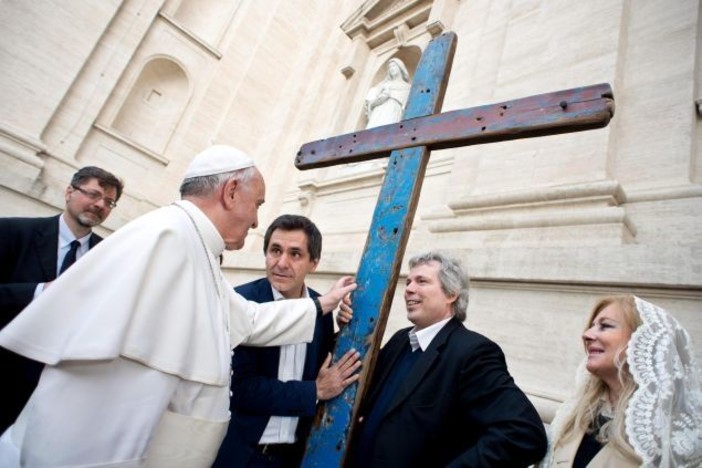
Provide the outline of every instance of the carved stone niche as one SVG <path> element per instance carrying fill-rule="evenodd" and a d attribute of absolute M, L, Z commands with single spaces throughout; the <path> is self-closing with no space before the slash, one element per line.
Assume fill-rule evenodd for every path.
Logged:
<path fill-rule="evenodd" d="M 340 99 L 334 122 L 328 129 L 334 135 L 365 128 L 368 123 L 363 104 L 369 90 L 383 79 L 387 72 L 387 63 L 392 58 L 398 58 L 404 63 L 411 79 L 418 64 L 423 49 L 430 40 L 450 26 L 459 0 L 374 0 L 365 2 L 340 25 L 342 29 L 353 42 L 345 63 L 341 63 L 339 69 L 347 81 L 347 87 Z M 310 198 L 303 196 L 296 200 L 297 208 L 320 216 L 324 206 L 333 205 L 339 210 L 349 214 L 358 222 L 364 222 L 370 217 L 385 171 L 387 158 L 368 162 L 329 167 L 321 170 L 314 175 L 314 197 Z M 297 189 L 303 193 L 310 188 L 305 182 L 306 178 L 298 182 Z M 338 226 L 334 226 L 346 235 L 351 228 Z M 359 204 L 359 198 L 365 201 Z"/>
<path fill-rule="evenodd" d="M 350 17 L 340 26 L 351 39 L 361 36 L 371 50 L 389 42 L 394 42 L 396 46 L 401 47 L 405 45 L 410 31 L 416 30 L 418 27 L 434 36 L 442 33 L 445 29 L 450 28 L 458 0 L 374 0 L 366 2 Z"/>

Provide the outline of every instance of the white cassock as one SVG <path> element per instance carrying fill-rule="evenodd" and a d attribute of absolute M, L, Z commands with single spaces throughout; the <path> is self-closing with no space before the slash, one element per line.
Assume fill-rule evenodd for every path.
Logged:
<path fill-rule="evenodd" d="M 312 341 L 316 309 L 311 299 L 289 300 L 258 304 L 237 295 L 221 273 L 218 260 L 225 243 L 212 223 L 194 204 L 183 200 L 140 217 L 117 231 L 84 256 L 0 332 L 0 345 L 20 354 L 47 364 L 38 386 L 14 425 L 7 429 L 0 440 L 0 466 L 70 466 L 133 467 L 144 466 L 196 468 L 210 466 L 224 437 L 229 419 L 229 390 L 231 349 L 239 344 L 270 346 Z"/>

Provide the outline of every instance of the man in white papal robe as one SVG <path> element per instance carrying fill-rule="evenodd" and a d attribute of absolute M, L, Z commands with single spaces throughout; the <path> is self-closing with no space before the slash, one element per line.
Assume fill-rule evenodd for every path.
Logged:
<path fill-rule="evenodd" d="M 201 152 L 191 163 L 181 187 L 182 200 L 138 218 L 109 237 L 79 261 L 0 332 L 0 346 L 46 364 L 39 385 L 17 420 L 0 438 L 0 466 L 210 467 L 229 423 L 229 394 L 231 349 L 239 344 L 272 346 L 311 341 L 317 309 L 329 312 L 356 286 L 350 278 L 342 278 L 319 300 L 304 299 L 255 304 L 236 294 L 220 272 L 219 259 L 224 250 L 241 249 L 249 228 L 257 225 L 257 211 L 265 196 L 265 182 L 249 157 L 234 148 L 218 145 Z"/>

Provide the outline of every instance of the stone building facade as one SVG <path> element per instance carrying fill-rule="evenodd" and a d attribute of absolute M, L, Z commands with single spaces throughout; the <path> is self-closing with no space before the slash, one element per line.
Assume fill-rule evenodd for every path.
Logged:
<path fill-rule="evenodd" d="M 547 421 L 573 386 L 573 373 L 583 354 L 580 337 L 588 311 L 599 295 L 630 291 L 670 310 L 689 329 L 702 359 L 702 121 L 699 102 L 702 98 L 702 8 L 697 0 L 606 1 L 372 0 L 107 0 L 85 2 L 6 0 L 0 4 L 0 216 L 39 216 L 57 213 L 63 206 L 63 189 L 78 166 L 99 165 L 124 178 L 126 193 L 100 233 L 107 235 L 139 215 L 175 200 L 181 176 L 192 155 L 212 143 L 232 144 L 252 154 L 267 180 L 267 201 L 243 251 L 228 254 L 224 268 L 234 284 L 262 275 L 262 237 L 268 222 L 284 211 L 310 216 L 324 233 L 324 258 L 311 283 L 322 290 L 338 275 L 356 272 L 387 161 L 383 160 L 301 172 L 294 168 L 294 156 L 303 142 L 365 128 L 363 102 L 366 92 L 381 79 L 389 58 L 401 58 L 412 75 L 429 40 L 444 31 L 457 32 L 458 44 L 443 110 L 453 110 L 597 83 L 612 84 L 617 112 L 607 128 L 587 132 L 435 151 L 429 164 L 405 257 L 434 247 L 461 256 L 472 278 L 467 326 L 488 335 L 504 348 L 512 373 Z M 405 325 L 401 278 L 386 335 Z"/>

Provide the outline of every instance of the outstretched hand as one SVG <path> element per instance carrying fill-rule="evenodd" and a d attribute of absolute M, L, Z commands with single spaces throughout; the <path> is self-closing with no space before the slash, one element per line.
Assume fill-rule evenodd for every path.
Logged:
<path fill-rule="evenodd" d="M 320 370 L 316 380 L 317 398 L 320 400 L 328 400 L 337 396 L 349 385 L 357 381 L 360 375 L 356 371 L 361 367 L 360 354 L 354 349 L 350 349 L 335 363 L 331 365 L 331 353 L 328 354 Z"/>
<path fill-rule="evenodd" d="M 356 280 L 351 276 L 344 276 L 339 279 L 326 294 L 318 297 L 323 310 L 323 313 L 326 314 L 334 310 L 342 299 L 351 292 L 357 288 Z"/>

